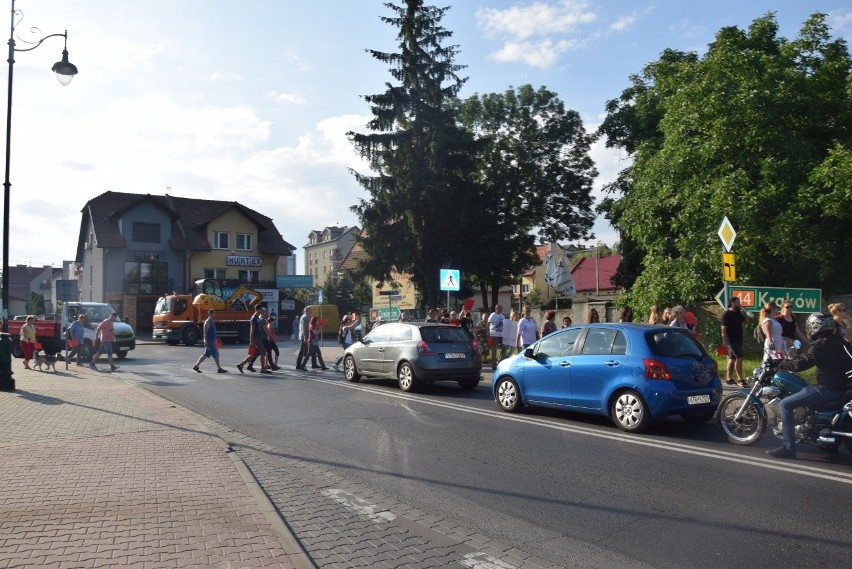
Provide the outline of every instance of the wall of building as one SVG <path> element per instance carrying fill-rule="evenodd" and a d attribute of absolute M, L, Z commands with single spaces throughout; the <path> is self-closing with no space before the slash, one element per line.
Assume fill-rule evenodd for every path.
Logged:
<path fill-rule="evenodd" d="M 259 281 L 274 281 L 276 274 L 276 262 L 279 256 L 273 255 L 261 255 L 258 250 L 258 233 L 257 226 L 250 220 L 235 209 L 230 209 L 214 220 L 207 226 L 207 237 L 212 247 L 214 243 L 212 235 L 216 232 L 229 232 L 229 249 L 213 249 L 209 252 L 194 252 L 187 261 L 189 270 L 189 288 L 196 279 L 204 278 L 206 269 L 225 269 L 227 275 L 223 278 L 238 279 L 240 270 L 254 270 L 259 272 Z M 236 237 L 237 233 L 252 235 L 251 250 L 236 250 Z"/>

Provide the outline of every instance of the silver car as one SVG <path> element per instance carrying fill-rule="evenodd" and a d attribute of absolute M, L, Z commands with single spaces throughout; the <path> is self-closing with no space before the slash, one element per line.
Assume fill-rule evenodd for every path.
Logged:
<path fill-rule="evenodd" d="M 414 391 L 424 384 L 446 380 L 457 381 L 460 387 L 467 390 L 473 389 L 479 384 L 482 367 L 482 360 L 479 346 L 461 327 L 446 324 L 424 323 L 387 323 L 374 328 L 360 341 L 353 344 L 345 350 L 343 363 L 345 379 L 352 382 L 358 381 L 362 378 L 388 378 L 398 380 L 400 388 L 407 392 Z"/>

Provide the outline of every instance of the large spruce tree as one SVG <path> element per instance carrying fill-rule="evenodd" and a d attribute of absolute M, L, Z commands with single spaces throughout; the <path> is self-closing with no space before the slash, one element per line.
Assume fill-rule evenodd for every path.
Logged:
<path fill-rule="evenodd" d="M 359 216 L 364 232 L 361 243 L 369 257 L 362 269 L 366 275 L 389 281 L 392 270 L 409 273 L 428 305 L 435 306 L 438 298 L 440 268 L 464 268 L 470 247 L 480 247 L 479 243 L 464 243 L 465 219 L 474 212 L 475 186 L 471 183 L 473 139 L 458 126 L 452 102 L 465 81 L 456 74 L 464 67 L 454 62 L 458 46 L 444 45 L 452 34 L 440 25 L 447 9 L 424 5 L 423 0 L 408 0 L 384 5 L 395 14 L 381 19 L 398 29 L 398 52 L 368 51 L 374 58 L 388 65 L 393 80 L 382 93 L 365 97 L 373 116 L 367 125 L 369 133 L 348 133 L 361 156 L 367 160 L 372 171 L 368 173 L 352 172 L 370 196 L 351 208 Z"/>

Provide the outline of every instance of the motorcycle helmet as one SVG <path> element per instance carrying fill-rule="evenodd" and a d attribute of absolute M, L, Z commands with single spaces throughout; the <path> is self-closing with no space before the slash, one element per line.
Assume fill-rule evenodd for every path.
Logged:
<path fill-rule="evenodd" d="M 813 340 L 818 334 L 830 331 L 833 333 L 835 329 L 836 324 L 831 314 L 824 312 L 810 314 L 807 319 L 805 327 L 806 334 L 809 340 Z"/>

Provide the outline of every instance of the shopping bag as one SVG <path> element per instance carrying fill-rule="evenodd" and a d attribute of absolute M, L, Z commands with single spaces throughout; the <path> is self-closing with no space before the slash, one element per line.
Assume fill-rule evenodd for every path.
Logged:
<path fill-rule="evenodd" d="M 222 348 L 223 344 L 221 339 L 217 338 L 215 341 L 215 345 L 217 349 L 218 349 Z"/>
<path fill-rule="evenodd" d="M 72 339 L 68 341 L 68 344 L 69 348 L 75 348 L 80 344 L 75 340 Z"/>
<path fill-rule="evenodd" d="M 257 349 L 255 345 L 254 344 L 250 344 L 248 348 L 248 355 L 251 356 L 255 356 L 257 352 Z"/>

